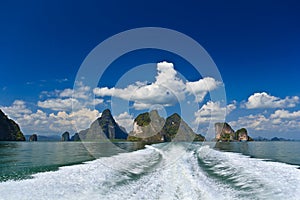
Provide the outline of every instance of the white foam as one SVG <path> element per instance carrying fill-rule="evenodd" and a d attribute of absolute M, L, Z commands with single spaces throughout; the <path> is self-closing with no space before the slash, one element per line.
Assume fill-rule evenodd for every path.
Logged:
<path fill-rule="evenodd" d="M 188 151 L 182 146 L 178 145 L 171 145 L 161 150 L 159 145 L 149 146 L 145 149 L 129 153 L 124 153 L 110 157 L 102 158 L 82 164 L 73 166 L 61 167 L 58 171 L 35 174 L 33 179 L 17 181 L 9 181 L 0 183 L 0 199 L 25 199 L 39 199 L 97 199 L 101 200 L 106 199 L 110 199 L 114 200 L 121 199 L 194 199 L 254 199 L 276 197 L 289 197 L 286 199 L 295 199 L 299 193 L 299 187 L 300 179 L 299 171 L 293 166 L 280 163 L 268 162 L 247 157 L 239 154 L 219 152 L 206 147 L 202 148 L 198 151 Z M 209 175 L 206 171 L 199 167 L 198 158 L 202 159 L 209 168 L 217 175 L 226 177 L 234 184 L 229 184 Z M 269 173 L 265 174 L 265 168 Z M 281 183 L 282 180 L 286 182 Z"/>
<path fill-rule="evenodd" d="M 299 199 L 300 195 L 300 171 L 297 166 L 295 166 L 283 163 L 273 162 L 260 159 L 251 158 L 247 156 L 236 153 L 226 152 L 222 152 L 211 149 L 207 150 L 208 149 L 200 149 L 198 152 L 200 157 L 204 162 L 214 173 L 227 181 L 231 181 L 236 188 L 240 188 L 240 191 L 246 191 L 240 194 L 239 198 L 243 197 L 246 198 L 250 196 L 254 199 Z"/>

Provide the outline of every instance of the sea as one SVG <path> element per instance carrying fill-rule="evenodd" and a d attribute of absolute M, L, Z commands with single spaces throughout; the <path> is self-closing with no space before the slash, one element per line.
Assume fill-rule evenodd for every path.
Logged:
<path fill-rule="evenodd" d="M 300 142 L 231 142 L 215 143 L 211 142 L 177 143 L 165 143 L 146 145 L 140 143 L 126 142 L 107 143 L 90 142 L 0 142 L 0 200 L 17 200 L 70 199 L 89 200 L 96 199 L 100 200 L 137 199 L 161 200 L 176 199 L 180 200 L 189 199 L 193 200 L 202 199 L 214 200 L 226 199 L 230 200 L 245 199 L 300 200 Z"/>

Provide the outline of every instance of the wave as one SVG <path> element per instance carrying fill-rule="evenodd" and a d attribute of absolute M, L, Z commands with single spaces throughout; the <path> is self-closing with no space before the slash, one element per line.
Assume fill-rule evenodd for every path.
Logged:
<path fill-rule="evenodd" d="M 122 153 L 114 156 L 101 158 L 78 165 L 62 167 L 57 171 L 34 174 L 32 179 L 16 181 L 9 181 L 0 183 L 0 199 L 98 199 L 163 199 L 271 199 L 297 199 L 300 195 L 300 172 L 296 166 L 257 159 L 235 153 L 221 152 L 208 147 L 195 144 L 188 146 L 177 144 L 160 144 L 148 146 L 144 149 L 129 153 Z"/>

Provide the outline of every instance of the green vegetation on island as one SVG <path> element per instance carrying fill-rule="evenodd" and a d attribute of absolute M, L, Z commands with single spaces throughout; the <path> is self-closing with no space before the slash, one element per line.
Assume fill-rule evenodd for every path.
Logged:
<path fill-rule="evenodd" d="M 243 128 L 240 129 L 236 131 L 234 131 L 228 123 L 224 122 L 217 122 L 219 123 L 215 123 L 215 134 L 216 132 L 215 140 L 218 141 L 226 142 L 235 141 L 253 141 L 253 140 L 248 134 L 247 129 Z"/>
<path fill-rule="evenodd" d="M 149 143 L 165 142 L 176 141 L 203 141 L 205 140 L 204 136 L 195 133 L 181 117 L 176 113 L 175 113 L 170 116 L 165 120 L 164 118 L 160 117 L 157 111 L 155 109 L 149 113 L 143 113 L 138 116 L 134 121 L 134 126 L 133 130 L 129 134 L 128 141 L 139 141 Z"/>

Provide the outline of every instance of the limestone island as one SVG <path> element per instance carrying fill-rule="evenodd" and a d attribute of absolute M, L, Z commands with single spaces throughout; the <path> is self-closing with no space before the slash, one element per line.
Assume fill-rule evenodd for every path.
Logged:
<path fill-rule="evenodd" d="M 135 119 L 134 122 L 133 130 L 127 133 L 125 128 L 117 124 L 112 115 L 110 110 L 107 109 L 102 112 L 102 116 L 97 119 L 91 124 L 89 128 L 81 131 L 77 133 L 70 138 L 69 132 L 63 132 L 61 139 L 63 141 L 120 141 L 141 142 L 150 144 L 152 143 L 184 141 L 204 141 L 205 137 L 199 134 L 196 134 L 180 116 L 176 113 L 173 114 L 165 119 L 159 115 L 157 111 L 155 110 L 138 115 Z"/>
<path fill-rule="evenodd" d="M 240 129 L 236 131 L 234 131 L 228 123 L 224 122 L 217 122 L 219 123 L 215 123 L 215 132 L 216 136 L 215 137 L 215 141 L 220 142 L 224 142 L 243 141 L 253 141 L 253 140 L 248 134 L 247 129 L 243 128 Z"/>

